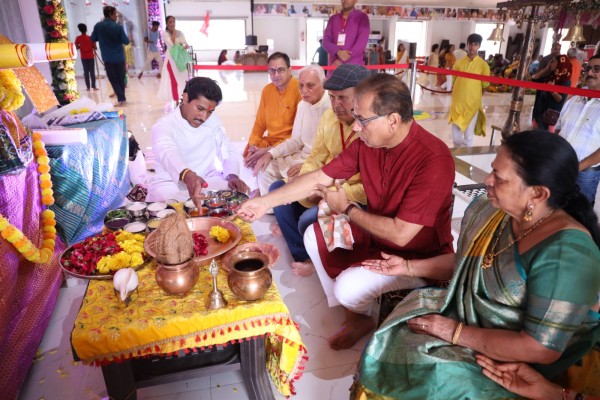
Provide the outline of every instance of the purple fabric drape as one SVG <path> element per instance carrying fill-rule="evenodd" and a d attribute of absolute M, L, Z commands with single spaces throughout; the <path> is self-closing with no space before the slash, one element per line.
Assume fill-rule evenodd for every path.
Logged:
<path fill-rule="evenodd" d="M 43 336 L 56 302 L 63 275 L 57 261 L 64 246 L 58 238 L 54 255 L 50 263 L 43 265 L 30 262 L 20 255 L 14 247 L 4 239 L 0 238 L 0 352 L 2 359 L 0 366 L 0 388 L 2 388 L 2 398 L 14 399 L 26 376 Z M 37 164 L 31 163 L 26 169 L 16 174 L 0 176 L 0 213 L 19 229 L 37 246 L 41 245 L 41 221 L 40 217 L 42 209 L 37 168 Z"/>

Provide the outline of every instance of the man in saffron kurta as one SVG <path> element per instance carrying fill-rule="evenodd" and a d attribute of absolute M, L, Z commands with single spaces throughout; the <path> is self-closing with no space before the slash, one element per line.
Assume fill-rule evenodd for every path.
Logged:
<path fill-rule="evenodd" d="M 490 83 L 478 80 L 460 77 L 455 77 L 452 94 L 452 102 L 449 115 L 449 121 L 452 125 L 453 141 L 455 147 L 472 147 L 474 134 L 485 136 L 485 132 L 486 118 L 483 110 L 482 101 L 483 91 Z M 454 65 L 454 70 L 487 76 L 491 75 L 489 66 L 482 58 L 478 56 L 478 50 L 481 44 L 482 38 L 479 34 L 472 34 L 468 36 L 467 52 L 467 56 L 457 61 Z"/>
<path fill-rule="evenodd" d="M 364 80 L 357 86 L 354 107 L 354 127 L 361 140 L 354 141 L 336 158 L 319 170 L 303 175 L 268 195 L 245 202 L 237 212 L 244 220 L 253 221 L 262 216 L 268 208 L 293 201 L 310 194 L 318 195 L 326 201 L 333 213 L 346 215 L 350 221 L 355 240 L 353 251 L 337 249 L 329 253 L 324 248 L 316 224 L 306 230 L 304 241 L 331 306 L 332 300 L 344 306 L 346 318 L 339 331 L 328 339 L 331 349 L 351 348 L 358 340 L 369 333 L 375 325 L 370 313 L 374 298 L 387 291 L 425 286 L 427 282 L 418 278 L 407 276 L 382 278 L 359 267 L 362 261 L 372 257 L 385 258 L 385 253 L 401 254 L 404 259 L 419 259 L 452 252 L 452 237 L 450 231 L 450 212 L 454 165 L 449 149 L 443 142 L 419 126 L 413 119 L 412 99 L 405 84 L 392 75 L 378 74 Z M 350 202 L 338 179 L 348 179 L 360 171 L 369 209 L 365 210 Z M 336 190 L 329 190 L 333 184 Z"/>
<path fill-rule="evenodd" d="M 335 66 L 346 64 L 364 65 L 364 51 L 367 44 L 370 31 L 370 25 L 368 16 L 363 12 L 354 8 L 358 0 L 341 0 L 342 12 L 332 15 L 329 20 L 325 30 L 322 44 L 329 55 L 329 64 Z"/>
<path fill-rule="evenodd" d="M 263 89 L 259 106 L 257 112 L 255 122 L 246 147 L 243 154 L 244 158 L 244 165 L 249 168 L 254 168 L 258 160 L 272 147 L 290 138 L 298 104 L 302 98 L 300 93 L 298 80 L 292 76 L 289 57 L 284 53 L 277 52 L 268 57 L 268 72 L 272 82 Z"/>

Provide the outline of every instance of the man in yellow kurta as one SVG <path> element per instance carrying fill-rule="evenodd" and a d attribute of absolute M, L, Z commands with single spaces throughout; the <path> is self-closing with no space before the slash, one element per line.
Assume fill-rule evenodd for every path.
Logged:
<path fill-rule="evenodd" d="M 474 134 L 485 136 L 485 132 L 486 118 L 483 110 L 482 101 L 483 91 L 490 83 L 477 80 L 460 77 L 455 77 L 452 93 L 452 102 L 449 117 L 449 121 L 452 125 L 453 141 L 455 148 L 460 147 L 472 147 Z M 454 65 L 454 70 L 487 76 L 491 75 L 489 66 L 482 58 L 478 56 L 478 50 L 481 44 L 482 38 L 479 34 L 470 34 L 467 40 L 467 56 L 457 61 Z"/>
<path fill-rule="evenodd" d="M 275 52 L 268 59 L 268 71 L 271 81 L 263 90 L 254 125 L 246 147 L 244 151 L 244 163 L 246 167 L 253 168 L 258 160 L 266 153 L 268 149 L 290 138 L 298 104 L 301 100 L 298 80 L 292 76 L 289 57 L 285 53 Z"/>
<path fill-rule="evenodd" d="M 325 83 L 323 88 L 328 89 L 332 107 L 324 113 L 319 123 L 311 152 L 302 165 L 299 175 L 318 170 L 338 155 L 354 141 L 358 139 L 358 134 L 353 130 L 354 118 L 352 111 L 355 97 L 354 92 L 355 86 L 369 75 L 369 71 L 365 67 L 351 64 L 343 64 L 335 69 Z M 314 272 L 314 266 L 304 246 L 303 237 L 304 232 L 317 218 L 317 204 L 322 199 L 318 196 L 312 196 L 302 200 L 273 208 L 282 233 L 294 260 L 292 264 L 292 272 L 301 276 L 308 276 Z M 356 174 L 341 185 L 350 201 L 365 205 L 367 201 L 360 175 Z M 284 181 L 278 181 L 271 186 L 271 191 L 284 185 Z"/>

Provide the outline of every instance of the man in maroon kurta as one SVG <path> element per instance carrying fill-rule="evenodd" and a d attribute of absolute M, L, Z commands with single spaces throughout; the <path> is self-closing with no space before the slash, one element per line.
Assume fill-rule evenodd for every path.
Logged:
<path fill-rule="evenodd" d="M 359 132 L 360 141 L 355 141 L 335 159 L 318 171 L 303 176 L 266 196 L 245 203 L 238 212 L 248 220 L 257 219 L 269 206 L 288 202 L 310 191 L 326 200 L 331 210 L 349 217 L 355 241 L 353 250 L 327 250 L 318 223 L 305 232 L 305 245 L 314 264 L 331 306 L 341 304 L 345 307 L 346 318 L 340 330 L 328 340 L 333 349 L 348 348 L 371 331 L 375 324 L 370 315 L 373 300 L 386 291 L 424 286 L 428 282 L 412 276 L 408 260 L 405 274 L 401 276 L 385 276 L 359 267 L 363 260 L 386 257 L 389 253 L 398 255 L 407 260 L 425 258 L 452 252 L 452 237 L 450 231 L 451 190 L 454 177 L 454 164 L 448 146 L 419 126 L 412 118 L 412 103 L 408 87 L 391 75 L 379 74 L 364 80 L 356 89 L 354 129 Z M 333 191 L 327 189 L 335 180 L 346 179 L 360 171 L 369 207 L 366 211 L 348 201 L 343 190 Z"/>

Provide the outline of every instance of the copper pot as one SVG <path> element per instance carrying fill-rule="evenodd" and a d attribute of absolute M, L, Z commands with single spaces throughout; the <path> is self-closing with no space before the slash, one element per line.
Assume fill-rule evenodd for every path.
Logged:
<path fill-rule="evenodd" d="M 272 284 L 272 276 L 269 267 L 269 260 L 267 256 L 261 252 L 249 251 L 245 251 L 237 254 L 232 258 L 231 263 L 232 267 L 228 275 L 228 285 L 231 290 L 239 299 L 249 301 L 257 300 L 263 297 L 266 292 Z"/>
<path fill-rule="evenodd" d="M 159 287 L 169 294 L 183 296 L 187 294 L 194 286 L 198 280 L 199 276 L 199 267 L 193 258 L 181 264 L 169 265 L 157 262 L 158 267 L 154 276 Z"/>

